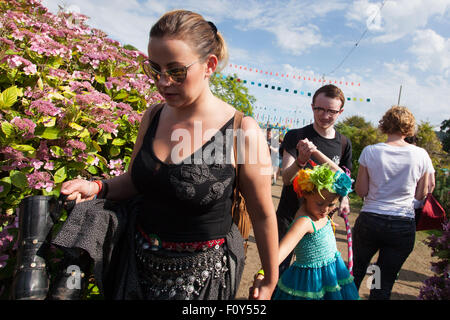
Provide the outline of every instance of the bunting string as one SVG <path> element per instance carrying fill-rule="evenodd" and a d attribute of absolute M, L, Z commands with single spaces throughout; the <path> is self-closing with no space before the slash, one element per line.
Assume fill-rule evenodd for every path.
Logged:
<path fill-rule="evenodd" d="M 298 80 L 317 82 L 323 84 L 333 84 L 343 86 L 343 85 L 348 86 L 361 86 L 360 82 L 351 81 L 337 80 L 326 79 L 322 77 L 315 76 L 294 74 L 290 74 L 282 72 L 277 72 L 267 71 L 260 68 L 253 68 L 245 66 L 230 63 L 228 66 L 233 69 L 252 72 L 264 75 L 280 77 L 285 78 L 290 78 Z"/>
<path fill-rule="evenodd" d="M 292 90 L 288 88 L 283 88 L 277 85 L 272 85 L 265 83 L 258 83 L 254 81 L 249 81 L 244 79 L 236 78 L 229 76 L 218 74 L 216 74 L 216 77 L 222 77 L 223 79 L 227 79 L 238 82 L 242 82 L 244 84 L 249 84 L 253 86 L 261 87 L 262 88 L 274 90 L 287 93 L 297 94 L 310 97 L 313 96 L 311 92 L 304 91 L 296 89 Z M 362 102 L 371 102 L 370 98 L 347 97 L 346 98 L 347 101 Z"/>

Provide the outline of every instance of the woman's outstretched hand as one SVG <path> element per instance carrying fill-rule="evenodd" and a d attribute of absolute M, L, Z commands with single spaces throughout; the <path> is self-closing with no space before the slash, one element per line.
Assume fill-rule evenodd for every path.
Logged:
<path fill-rule="evenodd" d="M 82 179 L 75 179 L 63 183 L 61 189 L 61 194 L 68 195 L 67 200 L 76 200 L 76 203 L 83 202 L 83 201 L 92 200 L 98 191 L 98 187 L 96 183 Z"/>

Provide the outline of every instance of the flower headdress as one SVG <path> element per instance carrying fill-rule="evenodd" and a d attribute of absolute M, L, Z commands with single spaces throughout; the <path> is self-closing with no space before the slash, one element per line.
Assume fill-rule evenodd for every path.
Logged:
<path fill-rule="evenodd" d="M 325 189 L 332 193 L 335 193 L 341 196 L 345 196 L 352 191 L 351 189 L 352 181 L 348 174 L 347 174 L 342 171 L 333 172 L 327 164 L 313 166 L 313 169 L 301 169 L 293 182 L 293 188 L 299 197 L 303 197 L 305 192 L 312 192 L 315 186 L 322 197 L 321 190 Z"/>

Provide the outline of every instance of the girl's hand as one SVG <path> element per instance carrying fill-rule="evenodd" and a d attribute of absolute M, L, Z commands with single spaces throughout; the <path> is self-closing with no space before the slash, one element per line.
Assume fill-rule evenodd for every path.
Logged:
<path fill-rule="evenodd" d="M 264 276 L 260 274 L 258 274 L 255 278 L 254 282 L 252 287 L 249 288 L 249 300 L 270 300 L 273 292 L 273 287 L 266 283 L 265 279 L 264 281 Z"/>
<path fill-rule="evenodd" d="M 350 207 L 349 200 L 348 196 L 344 196 L 346 197 L 343 197 L 340 203 L 339 208 L 338 215 L 341 217 L 343 217 L 343 214 L 350 214 Z"/>
<path fill-rule="evenodd" d="M 61 189 L 62 194 L 68 195 L 67 200 L 76 200 L 76 203 L 83 202 L 83 201 L 92 200 L 99 190 L 98 189 L 98 185 L 94 182 L 89 181 L 82 179 L 75 179 L 63 183 Z"/>
<path fill-rule="evenodd" d="M 310 141 L 306 138 L 298 142 L 296 147 L 298 151 L 298 157 L 296 160 L 299 164 L 303 164 L 307 162 L 311 157 L 312 153 L 316 152 L 317 151 L 317 147 Z"/>

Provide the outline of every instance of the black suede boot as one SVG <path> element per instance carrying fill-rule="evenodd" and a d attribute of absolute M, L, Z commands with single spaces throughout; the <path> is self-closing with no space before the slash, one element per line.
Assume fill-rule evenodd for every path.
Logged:
<path fill-rule="evenodd" d="M 46 298 L 49 286 L 49 282 L 46 261 L 46 255 L 48 247 L 48 236 L 55 222 L 59 219 L 61 202 L 55 198 L 50 196 L 30 196 L 21 201 L 19 215 L 19 230 L 18 243 L 19 245 L 12 287 L 11 298 L 15 300 L 42 300 Z"/>

